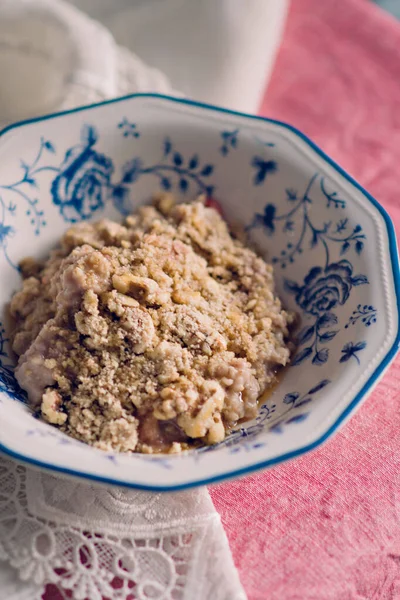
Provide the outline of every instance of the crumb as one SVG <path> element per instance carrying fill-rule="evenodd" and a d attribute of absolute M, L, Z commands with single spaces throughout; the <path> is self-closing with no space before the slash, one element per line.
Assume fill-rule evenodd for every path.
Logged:
<path fill-rule="evenodd" d="M 64 235 L 59 246 L 43 264 L 27 258 L 22 263 L 24 278 L 22 289 L 11 300 L 11 313 L 16 322 L 12 348 L 19 356 L 16 376 L 19 383 L 27 392 L 32 405 L 40 408 L 42 417 L 71 436 L 105 450 L 178 453 L 198 443 L 214 444 L 220 442 L 238 421 L 254 418 L 257 414 L 259 396 L 276 381 L 276 370 L 288 363 L 290 355 L 288 336 L 294 317 L 283 309 L 275 293 L 272 267 L 239 240 L 232 237 L 224 220 L 214 208 L 205 206 L 204 199 L 190 204 L 176 204 L 171 193 L 155 196 L 154 206 L 143 206 L 122 225 L 108 220 L 74 225 Z"/>

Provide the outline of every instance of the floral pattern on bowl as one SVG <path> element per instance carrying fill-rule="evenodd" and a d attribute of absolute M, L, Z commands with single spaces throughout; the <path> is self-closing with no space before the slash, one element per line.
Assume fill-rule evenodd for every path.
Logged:
<path fill-rule="evenodd" d="M 229 222 L 242 224 L 252 242 L 274 264 L 278 291 L 287 307 L 298 312 L 301 324 L 297 332 L 297 350 L 289 367 L 270 396 L 263 401 L 258 417 L 230 434 L 222 443 L 177 456 L 110 455 L 81 444 L 35 418 L 13 376 L 13 361 L 8 344 L 6 317 L 0 328 L 0 419 L 7 425 L 0 430 L 0 448 L 14 456 L 52 469 L 102 481 L 148 489 L 172 490 L 207 483 L 265 467 L 299 455 L 320 444 L 340 426 L 371 389 L 396 352 L 399 341 L 399 267 L 392 223 L 378 203 L 304 136 L 286 124 L 156 95 L 138 95 L 11 126 L 0 134 L 0 266 L 2 315 L 12 293 L 19 285 L 18 261 L 27 254 L 44 255 L 71 223 L 108 216 L 120 219 L 159 189 L 170 190 L 187 200 L 203 193 L 218 203 Z"/>

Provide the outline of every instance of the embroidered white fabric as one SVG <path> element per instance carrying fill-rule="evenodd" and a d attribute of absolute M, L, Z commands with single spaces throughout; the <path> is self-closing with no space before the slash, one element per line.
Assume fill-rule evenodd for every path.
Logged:
<path fill-rule="evenodd" d="M 126 489 L 91 485 L 30 468 L 4 457 L 0 457 L 0 600 L 41 600 L 47 597 L 80 600 L 209 600 L 242 600 L 246 598 L 233 563 L 226 536 L 206 488 L 170 494 L 159 494 Z"/>

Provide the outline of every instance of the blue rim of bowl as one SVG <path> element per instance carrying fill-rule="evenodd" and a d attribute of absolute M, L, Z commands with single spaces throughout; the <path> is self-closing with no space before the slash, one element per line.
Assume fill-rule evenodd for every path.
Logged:
<path fill-rule="evenodd" d="M 355 180 L 317 145 L 298 129 L 284 122 L 270 118 L 247 114 L 196 101 L 159 94 L 151 93 L 137 93 L 60 112 L 50 114 L 10 124 L 0 131 L 0 138 L 10 130 L 34 123 L 52 119 L 106 105 L 122 102 L 136 98 L 160 99 L 177 104 L 182 104 L 256 121 L 272 123 L 290 131 L 302 140 L 324 160 L 364 195 L 367 200 L 379 211 L 385 221 L 388 237 L 394 287 L 397 300 L 398 314 L 398 320 L 396 337 L 390 349 L 362 388 L 330 427 L 316 441 L 292 451 L 267 460 L 256 463 L 237 470 L 229 471 L 207 478 L 174 485 L 147 485 L 110 478 L 83 472 L 34 459 L 16 452 L 0 443 L 0 451 L 13 458 L 36 467 L 42 468 L 63 474 L 96 482 L 148 491 L 166 492 L 177 491 L 205 485 L 215 484 L 225 480 L 247 475 L 259 470 L 279 464 L 303 455 L 320 446 L 334 434 L 377 383 L 395 356 L 400 345 L 400 274 L 399 259 L 394 225 L 386 210 Z"/>

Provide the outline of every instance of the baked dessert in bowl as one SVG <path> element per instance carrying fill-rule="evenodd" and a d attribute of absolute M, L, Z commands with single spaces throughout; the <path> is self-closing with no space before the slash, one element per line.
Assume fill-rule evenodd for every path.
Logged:
<path fill-rule="evenodd" d="M 0 176 L 1 221 L 0 294 L 4 317 L 1 336 L 0 399 L 0 446 L 4 451 L 42 466 L 101 481 L 152 489 L 170 490 L 210 482 L 281 462 L 314 448 L 336 430 L 365 396 L 394 355 L 398 344 L 398 263 L 393 228 L 384 210 L 311 142 L 288 125 L 181 100 L 152 95 L 138 95 L 13 126 L 2 133 Z M 102 278 L 78 285 L 79 301 L 73 298 L 79 276 L 101 270 Z M 160 189 L 167 193 L 158 198 L 156 207 L 140 208 Z M 172 431 L 162 434 L 144 414 L 166 424 Z M 117 412 L 104 423 L 104 418 L 124 396 Z M 237 239 L 233 239 L 215 208 L 219 209 Z M 7 319 L 9 301 L 17 328 Z M 291 354 L 290 364 L 274 379 L 278 366 L 286 365 Z M 208 205 L 190 202 L 201 194 Z M 25 278 L 25 293 L 21 289 L 20 270 Z M 181 204 L 168 206 L 173 195 Z M 61 247 L 47 259 L 61 238 Z M 125 373 L 136 373 L 127 384 Z M 297 330 L 290 331 L 296 313 Z M 143 409 L 151 396 L 151 411 Z M 72 277 L 75 288 L 64 285 Z M 124 221 L 123 226 L 103 220 Z M 297 348 L 289 345 L 291 333 Z"/>
<path fill-rule="evenodd" d="M 278 371 L 290 361 L 289 330 L 294 321 L 294 314 L 286 312 L 274 293 L 273 268 L 230 234 L 226 223 L 215 208 L 208 206 L 205 196 L 190 203 L 176 203 L 173 194 L 165 193 L 154 197 L 154 205 L 143 205 L 121 224 L 107 219 L 92 223 L 83 222 L 72 226 L 63 236 L 59 245 L 45 262 L 26 257 L 20 264 L 24 284 L 11 300 L 10 311 L 14 326 L 11 335 L 12 349 L 19 357 L 15 373 L 16 381 L 27 394 L 30 405 L 45 420 L 75 438 L 107 451 L 155 453 L 176 453 L 204 444 L 217 444 L 240 423 L 258 417 L 258 404 L 276 382 Z"/>

